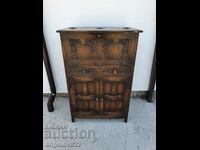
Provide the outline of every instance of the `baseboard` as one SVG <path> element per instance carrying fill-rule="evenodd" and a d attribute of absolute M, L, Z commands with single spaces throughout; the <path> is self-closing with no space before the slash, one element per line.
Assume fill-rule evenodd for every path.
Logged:
<path fill-rule="evenodd" d="M 136 98 L 145 99 L 147 95 L 147 91 L 132 91 L 131 93 L 131 97 L 134 98 Z M 59 97 L 68 97 L 68 93 L 57 93 L 56 96 Z M 43 93 L 43 96 L 49 96 L 52 94 L 50 93 Z M 156 99 L 156 91 L 154 91 L 153 95 L 153 99 Z"/>

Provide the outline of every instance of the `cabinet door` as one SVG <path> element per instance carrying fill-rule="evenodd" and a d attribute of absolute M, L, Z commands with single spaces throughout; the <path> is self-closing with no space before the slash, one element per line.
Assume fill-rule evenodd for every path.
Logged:
<path fill-rule="evenodd" d="M 95 78 L 91 77 L 73 77 L 73 83 L 70 89 L 72 89 L 70 93 L 72 94 L 71 97 L 71 101 L 73 105 L 74 111 L 79 112 L 98 112 L 99 110 L 98 93 L 99 95 L 99 83 Z"/>
<path fill-rule="evenodd" d="M 122 112 L 127 110 L 129 102 L 131 85 L 127 82 L 131 82 L 132 81 L 130 78 L 130 80 L 124 77 L 103 77 L 100 81 L 100 111 L 105 112 Z"/>

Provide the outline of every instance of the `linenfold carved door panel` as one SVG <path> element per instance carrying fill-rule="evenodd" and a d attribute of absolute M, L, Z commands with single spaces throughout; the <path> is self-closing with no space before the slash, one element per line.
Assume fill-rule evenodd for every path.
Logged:
<path fill-rule="evenodd" d="M 127 98 L 125 94 L 128 89 L 127 85 L 128 79 L 123 77 L 104 77 L 100 79 L 100 101 L 103 102 L 101 107 L 100 108 L 101 111 L 104 112 L 123 112 L 121 111 L 125 108 L 126 100 Z"/>
<path fill-rule="evenodd" d="M 98 99 L 99 89 L 99 83 L 95 78 L 91 77 L 74 77 L 73 79 L 73 83 L 74 95 L 73 95 L 75 99 L 76 103 L 75 107 L 76 111 L 93 112 L 98 112 L 99 110 L 99 103 L 97 97 Z"/>
<path fill-rule="evenodd" d="M 92 78 L 88 77 L 77 77 L 73 78 L 73 87 L 70 88 L 74 90 L 69 92 L 71 92 L 71 99 L 74 99 L 75 103 L 74 107 L 72 108 L 78 112 L 94 112 L 98 114 L 110 112 L 115 113 L 123 113 L 123 110 L 126 110 L 126 100 L 128 100 L 125 93 L 126 93 L 128 89 L 127 85 L 128 79 L 123 77 L 114 77 L 116 78 L 110 77 L 106 77 L 99 79 Z"/>

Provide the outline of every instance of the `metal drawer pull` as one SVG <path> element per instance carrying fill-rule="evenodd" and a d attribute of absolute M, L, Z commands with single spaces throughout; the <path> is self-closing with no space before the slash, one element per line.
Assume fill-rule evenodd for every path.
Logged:
<path fill-rule="evenodd" d="M 83 68 L 82 73 L 86 73 L 85 68 L 84 70 Z"/>
<path fill-rule="evenodd" d="M 98 101 L 98 98 L 96 98 L 96 101 Z"/>
<path fill-rule="evenodd" d="M 101 36 L 99 33 L 98 35 L 99 39 Z"/>
<path fill-rule="evenodd" d="M 116 74 L 117 74 L 117 70 L 115 68 L 113 73 Z"/>
<path fill-rule="evenodd" d="M 100 101 L 103 101 L 103 97 L 102 98 L 101 96 Z"/>

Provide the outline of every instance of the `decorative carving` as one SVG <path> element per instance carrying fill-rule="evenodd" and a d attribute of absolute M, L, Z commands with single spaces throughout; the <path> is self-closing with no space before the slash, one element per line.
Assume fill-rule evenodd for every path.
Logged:
<path fill-rule="evenodd" d="M 105 47 L 105 49 L 112 45 L 114 43 L 113 39 L 102 39 L 102 45 L 104 49 Z"/>
<path fill-rule="evenodd" d="M 106 73 L 115 74 L 126 74 L 131 73 L 131 69 L 127 67 L 125 68 L 124 66 L 123 68 L 121 67 L 119 68 L 106 68 L 102 70 L 102 73 Z"/>
<path fill-rule="evenodd" d="M 128 54 L 129 44 L 129 39 L 119 39 L 119 45 L 120 43 L 123 47 L 122 48 L 122 60 L 124 58 L 128 58 Z"/>
<path fill-rule="evenodd" d="M 103 53 L 106 54 L 108 50 L 109 47 L 113 44 L 114 44 L 114 40 L 112 39 L 102 39 L 102 43 Z M 106 56 L 105 54 L 104 56 Z"/>
<path fill-rule="evenodd" d="M 113 68 L 106 68 L 101 71 L 104 73 L 111 73 L 112 75 L 113 71 Z"/>
<path fill-rule="evenodd" d="M 69 40 L 70 48 L 71 58 L 77 58 L 77 48 L 81 43 L 82 42 L 78 39 L 71 39 Z"/>
<path fill-rule="evenodd" d="M 59 30 L 62 44 L 62 51 L 64 55 L 64 61 L 68 90 L 72 122 L 74 121 L 74 117 L 80 118 L 85 117 L 90 118 L 88 117 L 96 118 L 94 117 L 109 118 L 125 118 L 125 122 L 127 122 L 128 113 L 130 98 L 132 81 L 133 77 L 134 66 L 138 41 L 139 32 L 132 30 L 124 31 L 128 28 L 121 28 L 118 29 L 114 28 L 110 28 L 101 30 L 101 28 L 92 28 L 92 30 L 83 28 L 78 28 L 76 29 L 72 28 L 68 30 Z"/>
<path fill-rule="evenodd" d="M 124 59 L 124 58 L 128 58 L 129 41 L 129 39 L 102 39 L 102 46 L 104 54 L 106 54 L 108 50 L 108 48 L 112 45 L 116 43 L 117 44 L 123 45 L 122 46 L 122 54 L 121 58 Z"/>
<path fill-rule="evenodd" d="M 71 68 L 72 73 L 84 75 L 85 74 L 92 73 L 92 74 L 96 72 L 94 68 L 83 67 L 81 66 L 77 63 L 73 64 L 71 66 L 72 70 Z"/>
<path fill-rule="evenodd" d="M 78 47 L 82 46 L 86 46 L 91 50 L 89 51 L 93 52 L 95 51 L 95 47 L 96 43 L 95 39 L 70 39 L 69 41 L 70 45 L 70 49 L 71 57 L 72 58 L 76 59 L 77 57 L 77 51 Z"/>
<path fill-rule="evenodd" d="M 129 68 L 118 68 L 118 73 L 122 74 L 126 74 L 131 73 L 131 69 Z"/>
<path fill-rule="evenodd" d="M 93 73 L 91 74 L 95 73 L 95 69 L 91 68 L 79 67 L 75 69 L 73 69 L 73 73 L 82 74 L 82 75 L 90 73 Z"/>
<path fill-rule="evenodd" d="M 87 39 L 85 42 L 85 46 L 87 46 L 91 49 L 90 50 L 94 52 L 95 50 L 96 40 L 94 39 Z"/>

